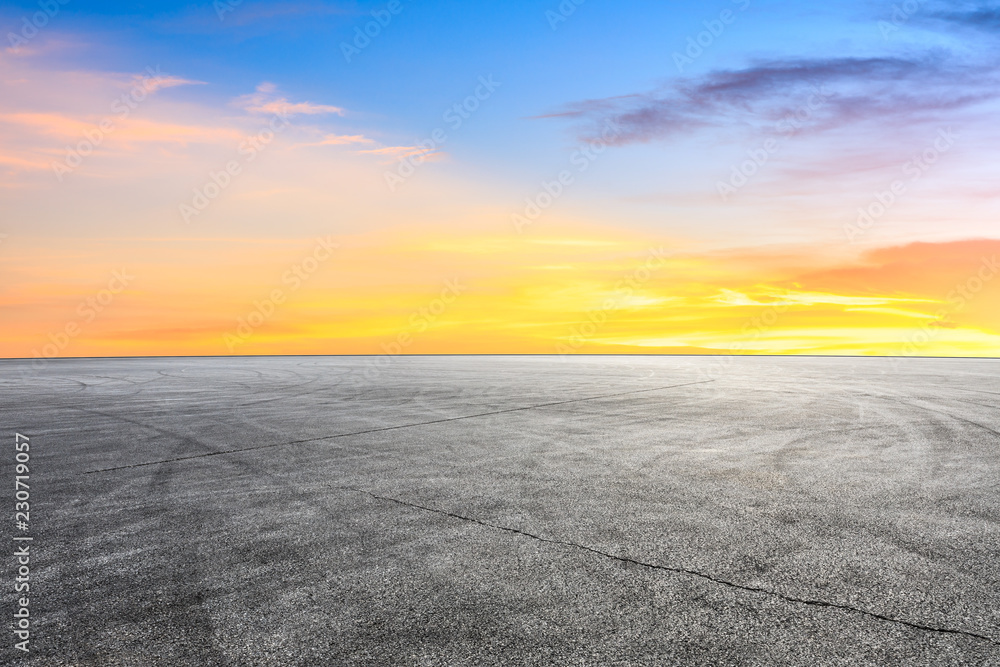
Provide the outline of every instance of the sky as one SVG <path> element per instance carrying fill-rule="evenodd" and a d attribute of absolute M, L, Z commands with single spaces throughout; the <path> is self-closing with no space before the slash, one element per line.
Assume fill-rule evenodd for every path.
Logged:
<path fill-rule="evenodd" d="M 567 0 L 487 2 L 393 0 L 386 2 L 252 1 L 109 3 L 78 0 L 39 0 L 0 4 L 0 358 L 157 355 L 401 354 L 807 354 L 921 356 L 997 356 L 1000 352 L 1000 159 L 1000 4 L 990 2 L 721 0 L 705 2 Z"/>

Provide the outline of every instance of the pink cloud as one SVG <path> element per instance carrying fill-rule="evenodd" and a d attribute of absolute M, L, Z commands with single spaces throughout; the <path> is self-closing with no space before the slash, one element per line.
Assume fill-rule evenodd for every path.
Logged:
<path fill-rule="evenodd" d="M 276 86 L 268 81 L 257 86 L 256 90 L 253 94 L 241 96 L 235 100 L 235 105 L 250 113 L 258 114 L 287 115 L 311 115 L 334 114 L 343 116 L 345 112 L 343 108 L 327 105 L 315 104 L 308 102 L 291 103 L 285 98 L 275 96 Z"/>
<path fill-rule="evenodd" d="M 383 156 L 391 158 L 389 162 L 404 160 L 413 157 L 419 157 L 421 162 L 444 160 L 446 154 L 440 151 L 419 146 L 390 146 L 374 149 L 360 151 L 361 154 L 367 154 Z"/>
<path fill-rule="evenodd" d="M 153 93 L 163 89 L 186 85 L 204 85 L 206 82 L 186 79 L 179 77 L 167 75 L 144 76 L 136 75 L 133 79 L 134 84 L 142 87 L 148 93 Z"/>
<path fill-rule="evenodd" d="M 19 169 L 34 170 L 50 169 L 50 162 L 38 159 L 34 159 L 26 156 L 0 153 L 0 164 L 6 165 L 10 165 Z"/>
<path fill-rule="evenodd" d="M 215 143 L 221 140 L 230 141 L 241 139 L 242 134 L 234 129 L 208 126 L 186 125 L 145 119 L 129 118 L 119 120 L 108 118 L 113 128 L 105 133 L 113 140 L 121 142 Z M 0 114 L 0 122 L 28 127 L 38 134 L 65 138 L 85 137 L 87 132 L 99 131 L 102 119 L 83 119 L 55 113 L 17 113 L 13 114 Z"/>
<path fill-rule="evenodd" d="M 292 148 L 305 147 L 334 146 L 364 144 L 370 144 L 375 142 L 373 140 L 362 135 L 345 135 L 327 134 L 321 141 L 313 143 L 305 143 L 295 144 Z"/>

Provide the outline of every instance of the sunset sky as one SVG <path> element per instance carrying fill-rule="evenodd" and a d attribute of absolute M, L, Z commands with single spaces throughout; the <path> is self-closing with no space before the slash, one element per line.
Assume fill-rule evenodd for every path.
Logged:
<path fill-rule="evenodd" d="M 997 356 L 1000 347 L 1000 5 L 982 2 L 721 0 L 710 2 L 563 0 L 511 2 L 280 2 L 120 3 L 38 0 L 3 4 L 0 22 L 0 357 L 274 354 L 543 353 L 851 354 Z"/>

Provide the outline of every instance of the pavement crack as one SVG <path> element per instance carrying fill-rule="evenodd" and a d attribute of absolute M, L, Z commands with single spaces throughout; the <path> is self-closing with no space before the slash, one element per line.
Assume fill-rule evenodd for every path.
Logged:
<path fill-rule="evenodd" d="M 170 463 L 245 452 L 316 442 L 354 436 L 457 421 L 555 406 L 617 397 L 696 385 L 714 382 L 714 380 L 705 380 L 674 385 L 663 386 L 604 395 L 579 398 L 485 412 L 475 414 L 365 430 L 278 443 L 273 443 L 251 447 L 230 449 L 160 460 L 86 471 L 82 474 L 92 474 L 145 467 Z"/>
<path fill-rule="evenodd" d="M 381 495 L 360 488 L 347 486 L 338 486 L 337 488 L 369 496 L 375 499 L 445 516 L 497 530 L 525 537 L 529 539 L 549 544 L 567 547 L 588 552 L 612 560 L 649 569 L 691 576 L 741 591 L 760 594 L 784 600 L 788 602 L 821 608 L 836 609 L 861 615 L 874 619 L 904 626 L 923 631 L 963 636 L 987 642 L 1000 647 L 1000 641 L 974 632 L 933 626 L 900 619 L 844 604 L 792 596 L 768 589 L 740 584 L 695 570 L 644 562 L 627 557 L 615 555 L 596 548 L 573 542 L 545 537 L 517 529 L 400 499 Z"/>

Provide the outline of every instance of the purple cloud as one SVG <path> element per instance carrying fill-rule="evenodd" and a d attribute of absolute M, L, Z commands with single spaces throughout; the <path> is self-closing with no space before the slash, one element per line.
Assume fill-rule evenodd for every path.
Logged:
<path fill-rule="evenodd" d="M 931 54 L 922 59 L 882 58 L 803 59 L 766 62 L 738 70 L 715 71 L 696 79 L 685 79 L 646 93 L 577 102 L 546 116 L 578 119 L 585 123 L 582 134 L 588 139 L 612 121 L 620 130 L 613 142 L 620 145 L 658 140 L 707 127 L 724 127 L 737 124 L 762 126 L 774 132 L 820 131 L 868 121 L 933 122 L 944 112 L 952 112 L 999 96 L 992 70 L 974 67 L 949 65 L 941 54 Z"/>

